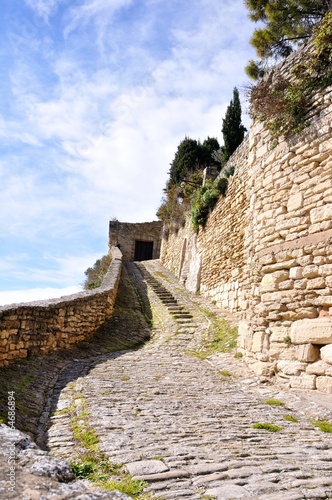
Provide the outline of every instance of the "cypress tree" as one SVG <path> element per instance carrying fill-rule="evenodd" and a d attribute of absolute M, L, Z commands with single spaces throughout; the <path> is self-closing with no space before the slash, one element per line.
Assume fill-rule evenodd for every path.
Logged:
<path fill-rule="evenodd" d="M 223 163 L 226 163 L 229 158 L 232 154 L 242 142 L 246 131 L 246 129 L 241 122 L 241 106 L 239 97 L 239 93 L 236 86 L 233 91 L 233 98 L 230 103 L 226 111 L 226 114 L 223 120 L 222 132 L 224 141 L 224 145 L 222 149 Z"/>

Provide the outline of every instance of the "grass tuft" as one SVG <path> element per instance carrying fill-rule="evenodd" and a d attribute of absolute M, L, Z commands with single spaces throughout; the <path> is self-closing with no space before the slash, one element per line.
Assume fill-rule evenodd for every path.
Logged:
<path fill-rule="evenodd" d="M 266 430 L 270 432 L 278 432 L 282 430 L 282 427 L 272 424 L 265 422 L 259 422 L 252 425 L 252 428 L 257 429 L 261 429 Z"/>
<path fill-rule="evenodd" d="M 276 406 L 284 406 L 285 403 L 277 399 L 272 398 L 267 400 L 266 401 L 265 399 L 264 404 Z"/>
<path fill-rule="evenodd" d="M 298 421 L 298 419 L 291 415 L 284 415 L 283 419 L 290 422 L 297 423 Z"/>
<path fill-rule="evenodd" d="M 332 422 L 330 422 L 325 419 L 321 420 L 313 420 L 311 421 L 312 425 L 319 428 L 322 432 L 331 433 L 332 433 Z"/>
<path fill-rule="evenodd" d="M 216 353 L 220 353 L 231 352 L 237 345 L 238 330 L 237 327 L 233 327 L 225 320 L 219 318 L 216 314 L 209 311 L 207 315 L 211 323 L 209 327 L 204 334 L 201 345 L 193 351 L 189 351 L 189 354 L 193 355 L 201 359 L 205 359 Z"/>

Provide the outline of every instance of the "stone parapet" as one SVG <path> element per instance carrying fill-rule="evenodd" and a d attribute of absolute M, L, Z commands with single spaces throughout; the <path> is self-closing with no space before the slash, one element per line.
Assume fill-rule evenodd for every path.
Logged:
<path fill-rule="evenodd" d="M 119 249 L 113 247 L 112 252 L 113 259 L 105 276 L 102 284 L 98 289 L 84 291 L 60 298 L 5 306 L 0 307 L 0 366 L 4 366 L 15 360 L 36 354 L 42 354 L 60 349 L 66 348 L 91 336 L 104 321 L 112 315 L 122 268 L 122 255 Z"/>

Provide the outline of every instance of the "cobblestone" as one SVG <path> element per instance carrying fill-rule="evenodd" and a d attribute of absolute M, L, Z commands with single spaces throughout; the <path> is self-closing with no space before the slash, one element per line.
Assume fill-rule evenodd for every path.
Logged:
<path fill-rule="evenodd" d="M 114 462 L 127 464 L 128 471 L 134 473 L 134 477 L 149 481 L 148 491 L 153 491 L 156 498 L 173 499 L 187 499 L 214 498 L 218 499 L 251 498 L 264 500 L 327 499 L 332 499 L 332 435 L 321 432 L 310 423 L 311 418 L 332 418 L 332 396 L 314 394 L 310 391 L 286 390 L 275 385 L 264 384 L 232 353 L 215 354 L 205 361 L 188 354 L 199 344 L 210 321 L 207 310 L 217 310 L 203 298 L 191 295 L 182 288 L 173 276 L 156 261 L 147 261 L 143 269 L 144 280 L 132 263 L 127 267 L 144 307 L 147 307 L 143 292 L 148 295 L 153 315 L 153 339 L 140 349 L 123 351 L 101 358 L 76 380 L 76 385 L 83 394 L 88 406 L 90 424 L 99 436 L 101 449 Z M 54 455 L 68 460 L 75 450 L 75 443 L 69 436 L 69 421 L 64 414 L 53 417 L 49 433 L 49 445 Z M 73 389 L 68 384 L 59 395 L 58 408 L 65 408 L 71 399 Z M 278 425 L 283 429 L 278 433 L 251 427 L 256 422 L 265 422 Z M 272 398 L 282 399 L 283 406 L 268 405 L 263 402 Z M 293 422 L 284 419 L 284 415 L 293 415 Z M 163 289 L 156 288 L 155 280 L 159 281 Z M 229 317 L 229 321 L 236 322 L 236 317 Z"/>

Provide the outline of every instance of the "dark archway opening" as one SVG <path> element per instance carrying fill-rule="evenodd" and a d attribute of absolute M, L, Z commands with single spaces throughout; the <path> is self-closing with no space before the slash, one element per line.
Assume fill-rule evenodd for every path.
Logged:
<path fill-rule="evenodd" d="M 153 242 L 151 241 L 135 241 L 135 249 L 134 260 L 136 261 L 151 260 L 153 257 Z"/>

